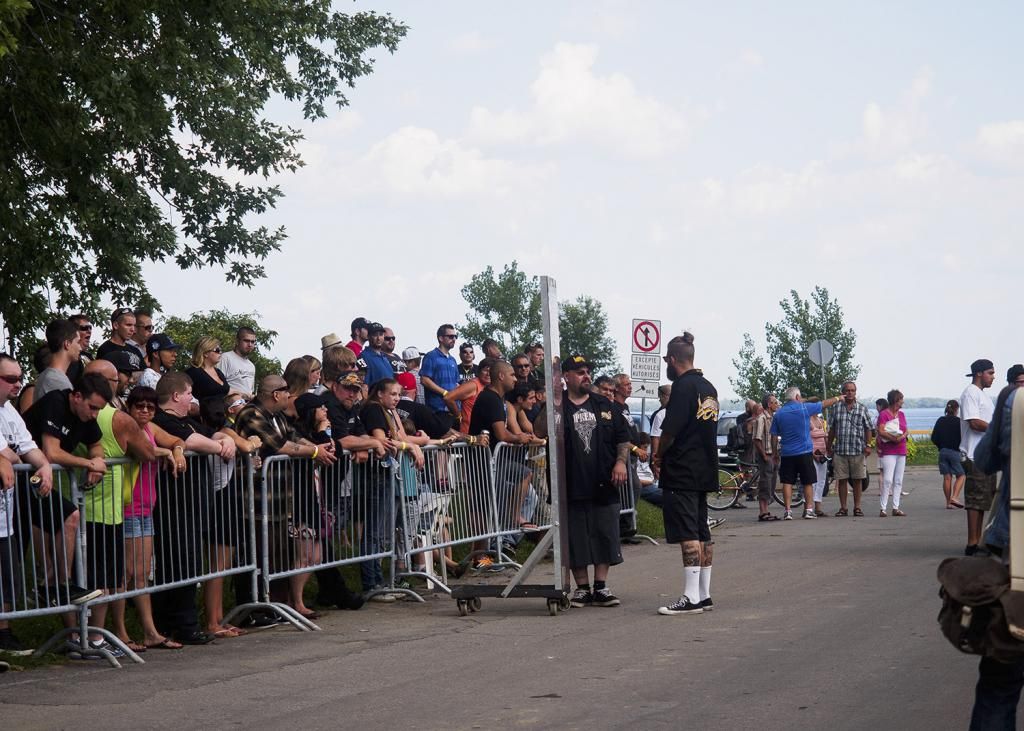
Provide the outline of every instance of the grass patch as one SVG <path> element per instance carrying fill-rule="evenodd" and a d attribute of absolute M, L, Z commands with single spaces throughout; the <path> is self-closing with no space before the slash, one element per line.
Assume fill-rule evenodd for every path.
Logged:
<path fill-rule="evenodd" d="M 930 441 L 920 440 L 913 440 L 908 443 L 908 448 L 907 465 L 914 466 L 937 466 L 938 462 L 938 447 Z"/>

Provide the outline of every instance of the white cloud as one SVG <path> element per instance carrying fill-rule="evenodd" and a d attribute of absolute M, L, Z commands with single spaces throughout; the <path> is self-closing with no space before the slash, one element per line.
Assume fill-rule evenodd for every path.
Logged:
<path fill-rule="evenodd" d="M 476 106 L 471 113 L 470 138 L 488 142 L 515 142 L 548 145 L 585 141 L 610 149 L 618 154 L 632 158 L 656 157 L 685 143 L 688 131 L 687 121 L 681 112 L 639 91 L 628 76 L 618 73 L 602 76 L 594 72 L 599 49 L 594 45 L 558 43 L 553 50 L 542 57 L 538 76 L 531 85 L 532 106 L 524 111 L 509 109 L 498 112 Z"/>
<path fill-rule="evenodd" d="M 385 191 L 403 194 L 432 195 L 447 197 L 470 196 L 504 196 L 515 190 L 531 189 L 548 177 L 553 170 L 550 166 L 519 163 L 486 156 L 481 150 L 454 139 L 443 138 L 433 130 L 406 125 L 375 144 L 345 173 L 346 187 L 361 192 Z"/>
<path fill-rule="evenodd" d="M 449 46 L 450 50 L 458 54 L 465 55 L 473 55 L 489 49 L 495 45 L 493 40 L 484 36 L 479 30 L 472 30 L 457 36 L 450 41 Z"/>
<path fill-rule="evenodd" d="M 863 137 L 862 148 L 876 155 L 895 154 L 911 148 L 925 139 L 929 130 L 923 106 L 930 94 L 932 85 L 932 71 L 925 67 L 915 77 L 899 101 L 887 109 L 876 101 L 870 101 L 864 108 L 861 121 Z"/>
<path fill-rule="evenodd" d="M 1014 120 L 1003 122 L 985 124 L 979 128 L 975 142 L 982 155 L 991 161 L 1003 164 L 1018 165 L 1024 165 L 1024 120 Z"/>

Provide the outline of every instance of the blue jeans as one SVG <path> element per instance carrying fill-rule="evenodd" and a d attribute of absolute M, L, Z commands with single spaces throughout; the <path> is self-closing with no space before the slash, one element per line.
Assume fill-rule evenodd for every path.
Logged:
<path fill-rule="evenodd" d="M 363 523 L 362 539 L 358 545 L 361 555 L 370 555 L 382 552 L 390 545 L 392 537 L 388 536 L 391 523 L 391 501 L 386 478 L 376 475 L 371 475 L 354 497 L 357 518 L 361 518 Z M 378 586 L 385 585 L 381 558 L 366 560 L 360 564 L 362 587 L 365 592 Z"/>
<path fill-rule="evenodd" d="M 663 492 L 657 481 L 649 485 L 641 487 L 639 497 L 644 500 L 657 507 L 662 507 L 663 501 Z"/>
<path fill-rule="evenodd" d="M 1011 663 L 1002 663 L 983 656 L 979 665 L 979 678 L 976 688 L 975 702 L 970 723 L 970 731 L 1013 731 L 1016 727 L 1016 710 L 1024 683 L 1024 659 Z"/>

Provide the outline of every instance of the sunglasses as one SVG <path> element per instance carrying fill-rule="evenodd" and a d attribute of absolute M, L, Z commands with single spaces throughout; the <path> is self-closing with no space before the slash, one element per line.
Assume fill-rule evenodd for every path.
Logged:
<path fill-rule="evenodd" d="M 285 387 L 276 388 L 271 392 L 275 394 L 281 392 L 286 392 L 290 391 L 288 386 L 283 386 Z"/>
<path fill-rule="evenodd" d="M 82 325 L 78 326 L 78 331 L 81 332 L 90 332 L 93 330 L 93 326 L 91 324 L 87 325 Z"/>
<path fill-rule="evenodd" d="M 386 341 L 394 341 L 396 340 L 396 336 L 385 336 L 384 339 Z"/>
<path fill-rule="evenodd" d="M 142 411 L 150 410 L 154 411 L 156 410 L 156 406 L 155 402 L 149 401 L 139 401 L 131 405 L 131 409 L 132 408 Z"/>
<path fill-rule="evenodd" d="M 222 353 L 222 349 L 219 347 L 206 351 L 208 353 L 212 352 L 214 353 L 218 353 L 218 354 Z"/>
<path fill-rule="evenodd" d="M 143 325 L 139 326 L 140 329 L 149 331 L 153 330 L 154 325 L 149 324 L 151 325 Z"/>
<path fill-rule="evenodd" d="M 5 376 L 0 376 L 0 380 L 1 380 L 11 385 L 14 385 L 22 382 L 24 376 L 20 375 L 7 375 Z"/>

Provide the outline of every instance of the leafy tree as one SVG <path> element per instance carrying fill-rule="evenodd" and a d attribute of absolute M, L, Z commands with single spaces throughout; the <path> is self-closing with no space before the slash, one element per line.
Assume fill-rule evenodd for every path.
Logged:
<path fill-rule="evenodd" d="M 518 268 L 517 261 L 505 265 L 500 275 L 495 276 L 494 268 L 489 266 L 462 288 L 462 295 L 472 311 L 466 314 L 467 322 L 459 327 L 462 337 L 478 344 L 488 337 L 498 341 L 506 355 L 522 352 L 526 346 L 540 340 L 542 332 L 539 279 L 535 276 L 529 276 Z M 608 333 L 607 315 L 601 302 L 582 294 L 575 301 L 559 303 L 559 324 L 562 358 L 574 352 L 584 353 L 601 371 L 618 368 L 615 343 Z"/>
<path fill-rule="evenodd" d="M 253 328 L 257 342 L 255 350 L 250 354 L 250 360 L 255 364 L 257 382 L 263 375 L 283 373 L 279 360 L 262 354 L 269 351 L 278 335 L 276 331 L 265 329 L 260 326 L 260 317 L 258 312 L 236 314 L 223 309 L 192 313 L 188 318 L 172 316 L 159 323 L 155 331 L 165 333 L 182 346 L 175 366 L 180 370 L 184 370 L 191 365 L 190 359 L 193 346 L 201 336 L 209 336 L 219 339 L 222 349 L 226 351 L 234 348 L 236 329 L 243 326 Z"/>
<path fill-rule="evenodd" d="M 466 323 L 458 327 L 464 339 L 478 344 L 487 338 L 492 338 L 500 343 L 506 355 L 522 351 L 528 345 L 539 340 L 541 333 L 541 309 L 538 277 L 528 276 L 518 268 L 517 261 L 506 265 L 496 278 L 492 265 L 473 277 L 470 282 L 462 288 L 461 292 L 471 311 L 466 313 Z"/>
<path fill-rule="evenodd" d="M 598 371 L 613 372 L 619 369 L 615 342 L 609 334 L 608 319 L 602 304 L 589 296 L 581 295 L 574 301 L 561 303 L 559 309 L 559 322 L 561 357 L 566 358 L 575 353 L 583 353 Z"/>
<path fill-rule="evenodd" d="M 804 394 L 819 394 L 821 390 L 821 369 L 810 360 L 806 349 L 815 340 L 821 338 L 830 341 L 836 350 L 832 361 L 825 369 L 826 389 L 833 394 L 844 379 L 856 379 L 861 367 L 854 362 L 856 333 L 844 323 L 842 310 L 837 301 L 831 298 L 826 288 L 816 286 L 809 300 L 803 300 L 795 290 L 791 290 L 789 299 L 779 301 L 784 317 L 777 323 L 767 323 L 765 327 L 767 346 L 767 364 L 757 353 L 751 336 L 745 333 L 743 346 L 733 364 L 737 371 L 737 377 L 729 380 L 738 395 L 743 398 L 759 398 L 765 392 L 778 392 L 789 386 L 798 386 Z"/>
<path fill-rule="evenodd" d="M 98 318 L 100 301 L 154 305 L 141 274 L 142 262 L 172 260 L 184 269 L 221 265 L 229 282 L 249 286 L 265 273 L 261 262 L 281 245 L 285 231 L 259 225 L 257 216 L 276 204 L 282 191 L 265 181 L 271 175 L 300 168 L 298 130 L 265 119 L 265 108 L 272 95 L 300 105 L 305 119 L 324 117 L 326 103 L 348 104 L 344 91 L 374 68 L 367 51 L 380 46 L 393 53 L 407 28 L 386 14 L 332 12 L 329 0 L 194 3 L 181 0 L 141 0 L 119 3 L 0 1 L 0 191 L 0 314 L 9 332 L 9 347 L 15 351 L 55 312 L 85 311 Z"/>

